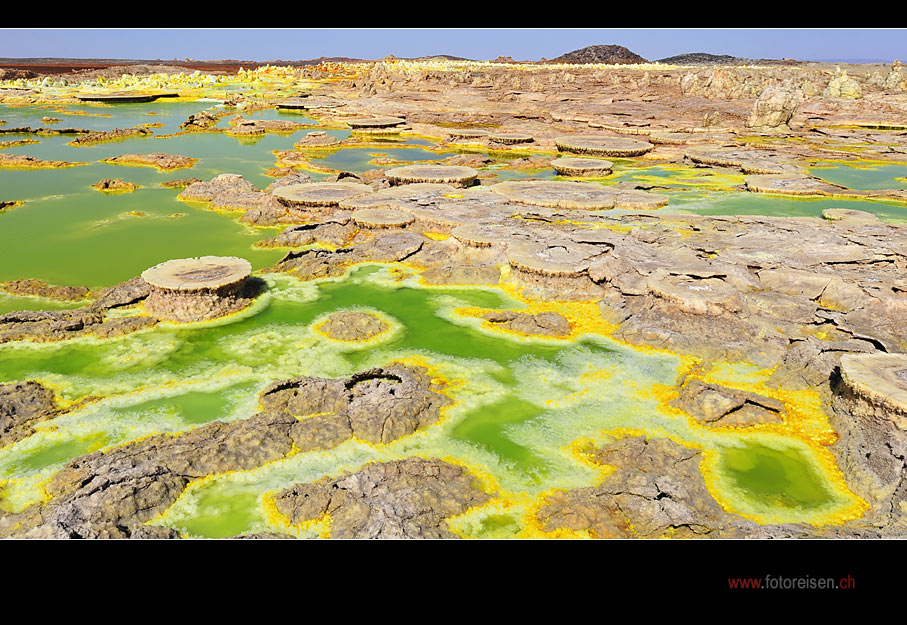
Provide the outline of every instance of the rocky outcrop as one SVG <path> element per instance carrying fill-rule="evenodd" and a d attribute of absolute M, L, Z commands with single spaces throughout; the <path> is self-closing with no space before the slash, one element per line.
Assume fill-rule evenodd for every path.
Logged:
<path fill-rule="evenodd" d="M 162 434 L 106 452 L 97 452 L 75 459 L 54 475 L 45 488 L 50 498 L 45 505 L 34 504 L 18 514 L 0 514 L 0 537 L 53 538 L 144 538 L 172 537 L 171 529 L 143 526 L 146 522 L 160 514 L 177 499 L 191 481 L 211 474 L 252 469 L 285 456 L 294 448 L 288 431 L 297 420 L 287 414 L 271 413 L 229 423 L 214 422 L 180 435 Z"/>
<path fill-rule="evenodd" d="M 556 493 L 546 497 L 538 512 L 538 518 L 544 531 L 563 529 L 588 532 L 594 538 L 661 538 L 666 537 L 707 538 L 736 538 L 879 537 L 878 529 L 862 521 L 845 526 L 820 528 L 804 524 L 759 524 L 724 510 L 708 491 L 701 473 L 702 451 L 680 445 L 667 439 L 632 436 L 613 441 L 588 455 L 593 462 L 614 468 L 598 486 Z"/>
<path fill-rule="evenodd" d="M 569 336 L 571 330 L 570 322 L 558 312 L 545 312 L 534 314 L 522 313 L 515 311 L 488 312 L 482 317 L 495 326 L 505 328 L 518 334 L 559 337 Z"/>
<path fill-rule="evenodd" d="M 768 87 L 762 93 L 754 105 L 753 109 L 746 123 L 747 127 L 759 130 L 789 129 L 788 125 L 799 104 L 799 98 L 795 90 L 776 87 Z"/>
<path fill-rule="evenodd" d="M 99 131 L 83 134 L 70 141 L 68 145 L 75 147 L 81 147 L 116 141 L 138 137 L 153 135 L 151 129 L 141 128 L 117 129 L 109 131 Z"/>
<path fill-rule="evenodd" d="M 67 301 L 74 301 L 84 299 L 90 294 L 89 288 L 82 286 L 61 286 L 51 285 L 42 281 L 31 279 L 24 279 L 0 283 L 0 290 L 15 296 L 32 296 Z"/>
<path fill-rule="evenodd" d="M 299 420 L 290 431 L 293 442 L 303 451 L 331 448 L 353 437 L 378 444 L 386 444 L 435 423 L 441 416 L 441 409 L 451 403 L 424 369 L 393 364 L 382 368 L 365 371 L 346 379 L 303 377 L 274 383 L 262 392 L 261 405 L 265 411 L 291 415 Z"/>
<path fill-rule="evenodd" d="M 132 192 L 141 187 L 140 186 L 130 182 L 117 178 L 118 179 L 103 179 L 91 187 L 94 189 L 103 192 L 111 193 L 126 192 Z"/>
<path fill-rule="evenodd" d="M 56 404 L 53 391 L 34 381 L 0 384 L 0 448 L 5 447 L 34 433 L 33 424 L 53 418 L 60 412 Z"/>
<path fill-rule="evenodd" d="M 595 45 L 575 50 L 550 60 L 549 63 L 584 64 L 628 64 L 647 63 L 647 60 L 626 48 L 618 45 Z"/>
<path fill-rule="evenodd" d="M 340 311 L 331 314 L 317 329 L 321 333 L 334 340 L 350 342 L 360 342 L 368 340 L 382 334 L 390 329 L 390 325 L 373 313 L 356 311 Z"/>
<path fill-rule="evenodd" d="M 785 408 L 783 403 L 779 400 L 754 393 L 733 389 L 719 385 L 706 383 L 693 378 L 682 385 L 678 398 L 671 404 L 691 415 L 698 421 L 710 426 L 744 427 L 761 423 L 782 422 Z"/>
<path fill-rule="evenodd" d="M 234 174 L 221 174 L 207 182 L 197 182 L 186 187 L 177 197 L 184 201 L 209 203 L 209 209 L 228 211 L 245 211 L 240 222 L 262 226 L 296 222 L 300 220 L 289 215 L 286 206 L 282 204 L 270 193 L 260 191 L 240 175 Z"/>
<path fill-rule="evenodd" d="M 0 343 L 24 340 L 36 342 L 55 342 L 90 335 L 100 338 L 112 338 L 154 326 L 158 323 L 158 319 L 147 315 L 117 316 L 105 320 L 107 310 L 132 305 L 146 298 L 151 290 L 139 277 L 119 285 L 98 291 L 94 302 L 81 308 L 58 311 L 15 311 L 0 316 Z M 48 287 L 54 289 L 68 287 Z"/>
<path fill-rule="evenodd" d="M 862 98 L 862 90 L 858 82 L 847 74 L 847 69 L 842 71 L 838 69 L 832 79 L 831 79 L 823 92 L 823 96 L 831 98 L 848 99 L 857 99 Z"/>
<path fill-rule="evenodd" d="M 477 486 L 475 478 L 462 467 L 438 460 L 409 458 L 401 461 L 371 464 L 359 471 L 336 479 L 325 479 L 309 484 L 298 484 L 273 496 L 277 510 L 295 525 L 306 521 L 330 517 L 330 538 L 457 538 L 447 526 L 445 519 L 463 513 L 491 498 Z"/>
<path fill-rule="evenodd" d="M 108 158 L 101 161 L 108 164 L 119 165 L 128 165 L 151 166 L 163 171 L 168 171 L 177 169 L 190 168 L 194 166 L 198 159 L 178 155 L 163 153 L 152 153 L 148 154 L 129 154 Z"/>
<path fill-rule="evenodd" d="M 219 120 L 219 117 L 208 111 L 200 111 L 199 113 L 191 114 L 184 123 L 179 126 L 181 129 L 188 130 L 207 130 L 216 126 Z"/>

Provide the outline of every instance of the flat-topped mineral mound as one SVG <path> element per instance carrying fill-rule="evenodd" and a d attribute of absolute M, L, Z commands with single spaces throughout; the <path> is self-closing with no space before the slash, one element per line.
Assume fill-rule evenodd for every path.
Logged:
<path fill-rule="evenodd" d="M 437 184 L 448 184 L 458 187 L 469 187 L 480 173 L 471 167 L 460 167 L 453 165 L 410 165 L 405 167 L 398 167 L 387 170 L 385 174 L 390 183 L 396 185 L 426 182 Z"/>
<path fill-rule="evenodd" d="M 595 156 L 626 157 L 640 156 L 652 150 L 654 146 L 648 142 L 629 138 L 588 135 L 569 136 L 557 137 L 555 141 L 557 148 L 564 152 L 582 154 L 589 154 Z"/>
<path fill-rule="evenodd" d="M 145 301 L 145 309 L 157 318 L 180 322 L 191 322 L 217 318 L 240 310 L 252 302 L 245 292 L 252 265 L 243 258 L 206 256 L 201 258 L 178 259 L 167 261 L 144 271 L 141 278 L 151 286 L 151 293 Z"/>
<path fill-rule="evenodd" d="M 601 159 L 585 158 L 559 158 L 551 161 L 551 165 L 559 175 L 576 177 L 587 176 L 605 176 L 611 173 L 613 165 L 611 161 Z"/>
<path fill-rule="evenodd" d="M 533 136 L 529 134 L 516 132 L 496 132 L 488 135 L 488 139 L 493 142 L 508 145 L 527 143 L 530 143 L 534 141 Z"/>
<path fill-rule="evenodd" d="M 337 206 L 341 201 L 358 196 L 373 193 L 373 189 L 367 185 L 349 182 L 336 182 L 332 183 L 313 183 L 290 185 L 274 190 L 273 194 L 280 201 L 288 206 L 313 207 L 326 207 Z"/>
<path fill-rule="evenodd" d="M 855 415 L 879 419 L 889 419 L 900 429 L 907 430 L 907 354 L 847 354 L 841 357 L 841 376 L 843 383 L 843 392 L 851 410 Z"/>
<path fill-rule="evenodd" d="M 448 132 L 450 139 L 455 140 L 472 139 L 472 140 L 485 138 L 489 136 L 489 131 L 478 129 L 449 129 Z"/>
<path fill-rule="evenodd" d="M 449 184 L 458 187 L 466 187 L 471 185 L 478 176 L 478 171 L 470 167 L 458 166 L 426 165 L 413 165 L 387 170 L 386 175 L 391 184 L 398 185 L 417 183 Z"/>
<path fill-rule="evenodd" d="M 369 228 L 388 228 L 403 227 L 412 223 L 415 219 L 412 214 L 399 210 L 383 208 L 374 208 L 370 209 L 359 209 L 353 212 L 351 217 L 354 223 L 360 227 Z"/>
<path fill-rule="evenodd" d="M 562 181 L 508 181 L 493 185 L 491 189 L 515 203 L 541 207 L 584 210 L 602 210 L 614 208 L 639 209 L 653 209 L 668 204 L 668 197 L 642 191 L 616 189 L 590 182 Z"/>
<path fill-rule="evenodd" d="M 405 123 L 405 119 L 392 117 L 367 117 L 369 118 L 349 119 L 345 120 L 348 125 L 353 129 L 365 129 L 388 128 L 398 126 Z"/>

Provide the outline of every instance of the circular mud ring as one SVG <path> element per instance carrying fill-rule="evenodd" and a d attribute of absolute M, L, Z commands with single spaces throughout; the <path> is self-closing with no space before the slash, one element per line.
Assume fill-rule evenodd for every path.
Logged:
<path fill-rule="evenodd" d="M 578 135 L 580 136 L 560 137 L 555 139 L 556 146 L 561 151 L 570 153 L 585 154 L 596 156 L 627 157 L 639 156 L 651 151 L 654 147 L 651 143 L 644 141 L 622 137 L 611 137 L 587 135 Z"/>
<path fill-rule="evenodd" d="M 559 175 L 576 177 L 585 176 L 604 176 L 608 175 L 612 172 L 613 162 L 601 159 L 583 158 L 568 158 L 559 158 L 551 161 L 551 165 Z"/>
<path fill-rule="evenodd" d="M 289 206 L 322 207 L 331 207 L 338 206 L 341 201 L 361 195 L 373 193 L 374 189 L 370 186 L 357 183 L 337 182 L 335 183 L 307 183 L 295 185 L 290 185 L 274 190 L 272 194 L 282 203 Z"/>
<path fill-rule="evenodd" d="M 523 133 L 495 133 L 488 136 L 489 140 L 498 143 L 509 145 L 534 142 L 534 138 L 530 135 Z"/>
<path fill-rule="evenodd" d="M 355 224 L 361 227 L 375 229 L 404 227 L 414 222 L 414 217 L 410 214 L 399 210 L 382 208 L 368 208 L 355 210 L 352 214 L 351 217 Z"/>
<path fill-rule="evenodd" d="M 475 181 L 478 175 L 478 171 L 470 167 L 458 166 L 428 165 L 413 165 L 388 170 L 385 174 L 392 185 L 403 185 L 413 183 L 425 183 L 448 184 L 458 187 L 467 187 Z"/>

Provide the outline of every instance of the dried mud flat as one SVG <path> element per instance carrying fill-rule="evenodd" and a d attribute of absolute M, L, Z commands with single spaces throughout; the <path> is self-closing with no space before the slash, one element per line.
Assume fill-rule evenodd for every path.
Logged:
<path fill-rule="evenodd" d="M 826 209 L 825 218 L 682 213 L 682 193 L 665 182 L 608 179 L 617 169 L 656 167 L 732 180 L 719 191 L 740 197 L 787 196 L 887 201 L 907 218 L 907 191 L 900 187 L 862 191 L 820 180 L 808 171 L 818 162 L 907 165 L 907 135 L 896 124 L 907 116 L 907 86 L 899 66 L 852 74 L 826 67 L 540 66 L 387 62 L 287 70 L 276 77 L 309 79 L 311 96 L 343 105 L 308 109 L 321 128 L 389 127 L 402 138 L 431 138 L 439 151 L 457 145 L 474 158 L 355 172 L 337 171 L 316 182 L 305 172 L 318 150 L 378 145 L 368 132 L 345 139 L 286 137 L 282 175 L 264 191 L 236 173 L 186 181 L 179 198 L 249 226 L 285 228 L 256 246 L 287 249 L 284 256 L 251 279 L 246 260 L 219 260 L 242 270 L 210 285 L 212 302 L 172 300 L 184 286 L 137 277 L 107 289 L 69 291 L 38 281 L 7 282 L 4 292 L 61 300 L 87 299 L 83 306 L 64 310 L 17 310 L 0 316 L 0 344 L 17 347 L 155 335 L 164 327 L 250 318 L 267 300 L 266 280 L 289 279 L 311 286 L 340 283 L 360 264 L 382 264 L 412 276 L 422 289 L 496 289 L 522 301 L 523 309 L 462 308 L 451 313 L 459 322 L 514 344 L 567 345 L 593 335 L 631 353 L 669 355 L 680 363 L 670 384 L 653 384 L 645 397 L 666 416 L 665 428 L 631 424 L 575 434 L 559 448 L 598 477 L 521 492 L 481 463 L 438 452 L 407 453 L 407 446 L 443 433 L 466 395 L 428 363 L 399 359 L 339 376 L 306 375 L 271 379 L 242 417 L 149 436 L 79 455 L 46 478 L 43 499 L 0 510 L 0 537 L 177 538 L 185 534 L 160 520 L 206 482 L 333 453 L 345 461 L 262 490 L 255 504 L 268 523 L 247 536 L 403 537 L 452 538 L 479 534 L 510 505 L 519 510 L 516 537 L 907 537 L 907 224 L 848 207 Z M 819 502 L 780 495 L 760 508 L 746 509 L 725 474 L 752 475 L 751 469 L 722 469 L 714 450 L 759 444 L 763 459 L 794 443 L 816 458 L 809 467 L 827 496 Z M 28 443 L 48 426 L 106 398 L 67 404 L 42 380 L 14 379 L 0 386 L 1 452 Z M 350 307 L 320 318 L 311 331 L 346 349 L 364 349 L 393 339 L 396 321 Z M 174 169 L 194 166 L 195 159 L 162 152 L 123 155 L 107 161 Z M 527 160 L 526 175 L 499 182 L 486 176 L 504 155 Z M 63 167 L 76 164 L 7 155 L 7 167 Z M 260 94 L 254 106 L 269 109 L 289 100 L 276 92 Z M 547 170 L 560 166 L 561 180 L 531 179 L 540 161 Z M 2 98 L 67 98 L 35 90 Z M 248 127 L 280 126 L 240 120 Z"/>

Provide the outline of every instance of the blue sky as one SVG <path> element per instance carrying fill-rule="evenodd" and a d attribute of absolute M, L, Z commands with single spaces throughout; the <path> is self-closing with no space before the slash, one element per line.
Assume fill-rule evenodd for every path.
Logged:
<path fill-rule="evenodd" d="M 0 57 L 38 57 L 168 59 L 172 58 L 263 60 L 300 60 L 332 55 L 375 59 L 391 54 L 400 57 L 445 54 L 477 59 L 489 59 L 504 55 L 520 60 L 538 60 L 542 57 L 553 58 L 571 50 L 595 44 L 620 44 L 651 60 L 687 52 L 704 52 L 754 58 L 796 58 L 802 60 L 855 59 L 892 61 L 897 58 L 907 62 L 907 29 L 483 29 L 107 29 L 0 29 Z"/>

